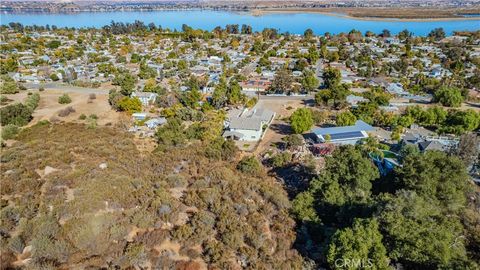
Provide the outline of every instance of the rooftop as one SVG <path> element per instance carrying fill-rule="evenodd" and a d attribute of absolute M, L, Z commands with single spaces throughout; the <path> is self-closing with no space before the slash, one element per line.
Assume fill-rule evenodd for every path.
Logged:
<path fill-rule="evenodd" d="M 362 131 L 372 131 L 375 129 L 370 125 L 361 120 L 357 120 L 355 124 L 356 125 L 339 127 L 321 128 L 317 128 L 313 130 L 313 134 L 314 133 L 318 136 L 329 135 L 333 137 L 334 136 L 341 136 L 338 134 L 344 134 L 351 133 L 352 135 Z"/>

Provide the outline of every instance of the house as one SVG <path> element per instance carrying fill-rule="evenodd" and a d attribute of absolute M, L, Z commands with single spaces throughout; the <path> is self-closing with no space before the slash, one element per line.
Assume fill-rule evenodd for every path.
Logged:
<path fill-rule="evenodd" d="M 262 108 L 255 108 L 250 111 L 246 110 L 239 116 L 231 116 L 226 124 L 227 128 L 224 133 L 223 137 L 235 140 L 246 141 L 259 141 L 262 137 L 266 126 L 267 126 L 271 123 L 275 116 L 275 113 L 269 110 Z"/>
<path fill-rule="evenodd" d="M 229 123 L 228 130 L 224 132 L 223 137 L 236 140 L 247 141 L 257 141 L 261 139 L 262 133 L 262 121 L 257 118 L 248 118 L 239 117 L 235 118 L 231 118 Z"/>
<path fill-rule="evenodd" d="M 448 70 L 444 68 L 440 67 L 436 67 L 429 73 L 429 77 L 433 78 L 437 78 L 448 77 L 452 75 L 452 73 Z"/>
<path fill-rule="evenodd" d="M 263 92 L 267 90 L 271 85 L 271 81 L 263 78 L 259 78 L 261 79 L 251 79 L 240 83 L 240 87 L 241 86 L 243 91 L 249 91 L 254 92 L 258 91 Z"/>
<path fill-rule="evenodd" d="M 459 140 L 458 138 L 431 136 L 419 133 L 406 133 L 402 138 L 401 145 L 405 146 L 410 145 L 416 146 L 422 152 L 433 150 L 442 151 L 446 152 L 453 148 L 455 148 L 458 146 Z"/>
<path fill-rule="evenodd" d="M 131 94 L 131 97 L 136 97 L 142 102 L 143 106 L 147 106 L 155 101 L 158 95 L 159 94 L 148 92 L 142 92 L 136 91 Z"/>
<path fill-rule="evenodd" d="M 323 143 L 326 142 L 337 144 L 356 144 L 360 140 L 369 137 L 367 131 L 372 131 L 375 129 L 370 125 L 361 120 L 357 120 L 354 126 L 335 127 L 325 128 L 317 128 L 313 130 L 313 132 L 318 140 Z"/>
<path fill-rule="evenodd" d="M 365 98 L 360 96 L 352 95 L 350 95 L 346 97 L 347 104 L 348 103 L 352 106 L 357 106 L 359 103 L 366 102 L 369 100 Z"/>
<path fill-rule="evenodd" d="M 141 121 L 146 119 L 147 118 L 147 114 L 145 113 L 133 113 L 132 116 L 134 120 L 136 120 Z"/>
<path fill-rule="evenodd" d="M 149 129 L 154 129 L 161 125 L 165 124 L 167 122 L 166 118 L 162 117 L 158 117 L 160 118 L 153 118 L 146 121 L 145 124 Z"/>
<path fill-rule="evenodd" d="M 402 95 L 408 94 L 408 92 L 407 92 L 403 89 L 403 85 L 400 83 L 389 83 L 386 89 L 390 94 L 395 95 L 401 96 Z"/>

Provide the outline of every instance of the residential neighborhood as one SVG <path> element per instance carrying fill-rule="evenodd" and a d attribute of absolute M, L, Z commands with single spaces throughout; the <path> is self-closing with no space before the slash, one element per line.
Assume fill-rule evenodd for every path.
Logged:
<path fill-rule="evenodd" d="M 103 27 L 70 27 L 27 25 L 13 22 L 0 26 L 0 57 L 1 191 L 0 254 L 8 259 L 1 269 L 361 269 L 478 269 L 480 185 L 480 31 L 447 31 L 437 27 L 424 36 L 408 31 L 361 32 L 352 28 L 348 33 L 314 33 L 311 28 L 297 35 L 272 28 L 255 31 L 247 24 L 230 24 L 203 31 L 184 24 L 180 30 L 137 21 L 129 23 L 112 21 Z M 368 266 L 337 265 L 351 257 Z"/>

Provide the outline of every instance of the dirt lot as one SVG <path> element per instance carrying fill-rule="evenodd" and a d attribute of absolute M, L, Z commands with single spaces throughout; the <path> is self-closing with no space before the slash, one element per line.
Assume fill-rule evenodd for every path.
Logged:
<path fill-rule="evenodd" d="M 40 92 L 40 101 L 39 105 L 33 114 L 34 119 L 28 125 L 32 125 L 42 120 L 57 120 L 69 122 L 81 122 L 85 120 L 79 120 L 79 115 L 84 114 L 87 116 L 94 114 L 98 116 L 97 124 L 100 125 L 115 124 L 124 119 L 124 115 L 111 109 L 108 103 L 108 92 L 95 94 L 96 98 L 89 102 L 89 93 L 70 92 L 68 94 L 73 101 L 69 104 L 58 104 L 58 98 L 65 92 L 58 90 L 47 89 L 47 90 Z M 15 102 L 23 102 L 27 96 L 28 91 L 23 91 L 14 95 L 6 95 L 7 97 Z M 57 113 L 70 106 L 76 111 L 65 117 L 59 117 Z"/>
<path fill-rule="evenodd" d="M 276 114 L 275 119 L 267 130 L 262 140 L 258 144 L 254 152 L 255 154 L 259 154 L 263 152 L 267 149 L 271 147 L 271 145 L 277 142 L 281 142 L 283 137 L 291 133 L 290 126 L 286 121 L 295 110 L 309 105 L 311 102 L 300 99 L 296 99 L 270 98 L 264 99 L 259 99 L 257 106 L 265 108 L 275 112 Z"/>

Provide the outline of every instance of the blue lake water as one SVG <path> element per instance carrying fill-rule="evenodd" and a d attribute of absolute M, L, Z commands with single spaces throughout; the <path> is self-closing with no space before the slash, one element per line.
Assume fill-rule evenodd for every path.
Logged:
<path fill-rule="evenodd" d="M 108 24 L 113 20 L 119 22 L 131 22 L 139 20 L 147 24 L 152 22 L 165 28 L 180 29 L 182 24 L 186 24 L 195 28 L 200 28 L 206 30 L 211 30 L 217 26 L 223 27 L 227 24 L 247 24 L 252 26 L 255 31 L 265 28 L 275 28 L 282 32 L 288 32 L 302 35 L 305 29 L 310 28 L 317 34 L 348 32 L 353 29 L 363 32 L 368 30 L 378 33 L 387 28 L 394 33 L 407 29 L 417 35 L 425 35 L 435 28 L 442 27 L 448 35 L 455 31 L 480 29 L 480 20 L 456 20 L 434 21 L 407 21 L 393 20 L 383 21 L 363 19 L 362 20 L 316 13 L 279 13 L 254 16 L 249 13 L 240 13 L 224 11 L 200 10 L 180 11 L 149 11 L 143 12 L 139 11 L 113 12 L 91 12 L 68 14 L 45 14 L 41 13 L 23 14 L 0 14 L 0 23 L 5 24 L 12 22 L 19 22 L 25 25 L 55 25 L 65 27 L 100 27 Z"/>

